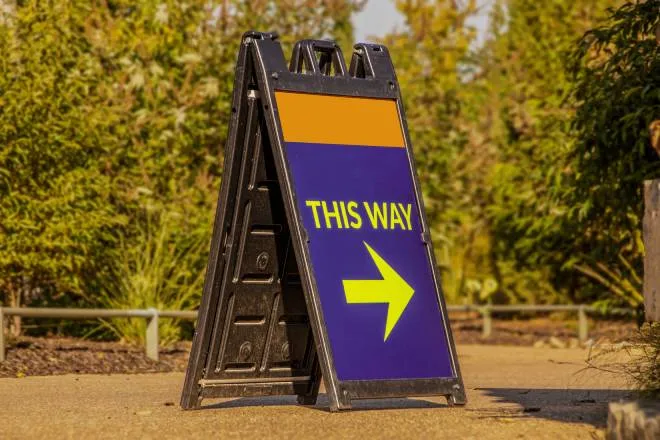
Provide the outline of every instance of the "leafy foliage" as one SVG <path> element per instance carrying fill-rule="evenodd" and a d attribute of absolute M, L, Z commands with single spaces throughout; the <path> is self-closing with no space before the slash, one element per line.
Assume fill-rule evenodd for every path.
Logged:
<path fill-rule="evenodd" d="M 489 207 L 496 263 L 503 288 L 526 299 L 597 300 L 603 305 L 638 305 L 642 302 L 640 273 L 643 253 L 641 238 L 642 180 L 658 174 L 656 155 L 649 146 L 647 129 L 650 122 L 658 117 L 658 46 L 653 34 L 659 18 L 657 0 L 625 4 L 617 10 L 607 9 L 609 3 L 596 0 L 588 2 L 508 2 L 505 32 L 493 39 L 491 52 L 496 69 L 491 71 L 485 87 L 503 91 L 505 95 L 489 101 L 501 105 L 493 111 L 500 120 L 493 137 L 497 145 L 497 162 L 493 169 L 493 198 Z M 524 288 L 516 281 L 526 278 L 533 282 Z M 512 264 L 509 276 L 500 269 Z"/>
<path fill-rule="evenodd" d="M 25 0 L 0 11 L 0 300 L 3 304 L 48 303 L 64 296 L 113 307 L 195 307 L 211 234 L 211 220 L 222 171 L 222 151 L 229 119 L 234 63 L 242 33 L 247 29 L 278 30 L 287 52 L 298 38 L 335 37 L 348 55 L 352 41 L 351 15 L 362 7 L 363 0 L 238 1 L 204 0 L 68 0 L 57 2 Z M 641 303 L 641 181 L 658 176 L 660 133 L 649 143 L 649 127 L 660 127 L 659 0 L 622 3 L 603 0 L 499 0 L 492 9 L 490 31 L 484 46 L 475 47 L 475 30 L 468 24 L 478 10 L 476 1 L 402 0 L 395 2 L 407 24 L 384 37 L 396 65 L 443 280 L 450 302 L 534 302 L 597 301 L 604 305 Z M 143 334 L 135 325 L 119 328 L 111 327 L 130 341 Z M 164 330 L 168 339 L 177 338 L 177 325 Z"/>
<path fill-rule="evenodd" d="M 115 114 L 104 109 L 105 95 L 101 93 L 104 68 L 88 51 L 89 46 L 83 34 L 70 31 L 84 25 L 87 8 L 72 11 L 62 7 L 42 7 L 40 2 L 29 2 L 11 21 L 0 26 L 0 226 L 0 291 L 5 293 L 10 304 L 21 305 L 21 298 L 37 295 L 40 289 L 49 286 L 59 292 L 81 292 L 86 275 L 101 271 L 108 255 L 107 248 L 114 244 L 113 229 L 126 224 L 127 218 L 118 211 L 115 199 L 120 196 L 113 174 L 106 172 L 107 160 L 116 144 L 113 128 L 118 121 Z"/>
<path fill-rule="evenodd" d="M 567 68 L 567 61 L 581 35 L 605 16 L 606 1 L 594 0 L 579 2 L 559 0 L 540 2 L 525 0 L 512 0 L 495 7 L 493 18 L 493 36 L 482 52 L 483 79 L 478 79 L 476 85 L 485 96 L 481 118 L 485 121 L 487 138 L 495 147 L 488 189 L 490 196 L 486 212 L 491 234 L 493 269 L 500 286 L 503 300 L 533 302 L 582 300 L 582 279 L 571 267 L 574 256 L 580 250 L 575 241 L 583 232 L 564 221 L 570 208 L 564 197 L 573 190 L 571 185 L 572 167 L 569 161 L 575 140 L 571 132 L 574 105 L 569 98 L 574 82 Z"/>
<path fill-rule="evenodd" d="M 627 3 L 615 11 L 604 25 L 597 27 L 586 34 L 574 54 L 574 71 L 577 84 L 574 93 L 578 104 L 574 125 L 577 140 L 573 157 L 575 165 L 573 186 L 575 190 L 567 200 L 574 207 L 570 220 L 582 230 L 589 245 L 583 264 L 590 266 L 581 270 L 607 288 L 609 293 L 630 304 L 637 305 L 643 301 L 641 293 L 641 275 L 643 252 L 641 236 L 641 220 L 643 209 L 642 180 L 660 177 L 660 161 L 649 140 L 649 128 L 652 122 L 660 117 L 660 45 L 654 33 L 660 24 L 660 0 L 650 0 L 645 2 Z"/>
<path fill-rule="evenodd" d="M 205 263 L 212 218 L 222 170 L 222 149 L 226 136 L 235 58 L 243 31 L 250 29 L 276 29 L 286 36 L 285 44 L 304 37 L 338 34 L 346 41 L 352 40 L 351 13 L 359 8 L 362 2 L 347 0 L 264 1 L 152 0 L 70 0 L 55 2 L 27 0 L 3 9 L 0 21 L 0 281 L 0 299 L 15 305 L 56 292 L 60 295 L 84 295 L 92 303 L 107 299 L 98 296 L 109 275 L 116 274 L 116 261 L 135 261 L 135 246 L 149 247 L 149 236 L 140 232 L 149 212 L 155 218 L 170 218 L 168 228 L 177 232 L 167 236 L 172 245 L 184 247 L 162 255 L 172 259 L 189 247 L 178 237 L 207 236 L 204 249 L 187 260 L 188 270 L 201 270 Z"/>

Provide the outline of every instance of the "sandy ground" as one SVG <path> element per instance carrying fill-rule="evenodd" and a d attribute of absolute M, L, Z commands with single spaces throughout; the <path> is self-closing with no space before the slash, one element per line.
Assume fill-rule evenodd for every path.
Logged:
<path fill-rule="evenodd" d="M 521 438 L 550 439 L 601 438 L 605 427 L 607 402 L 621 399 L 629 395 L 624 379 L 594 370 L 584 370 L 587 351 L 583 349 L 544 349 L 525 347 L 462 345 L 458 349 L 469 401 L 466 407 L 448 408 L 444 399 L 399 399 L 380 401 L 356 401 L 352 412 L 328 413 L 326 397 L 322 395 L 316 408 L 296 406 L 294 397 L 279 397 L 205 401 L 203 410 L 182 411 L 178 406 L 183 377 L 183 373 L 166 373 L 123 375 L 73 375 L 0 379 L 0 439 L 49 438 L 362 438 L 398 438 L 509 439 Z"/>

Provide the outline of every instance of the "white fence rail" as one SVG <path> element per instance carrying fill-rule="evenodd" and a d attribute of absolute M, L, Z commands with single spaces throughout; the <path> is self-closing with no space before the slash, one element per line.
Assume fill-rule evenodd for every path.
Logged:
<path fill-rule="evenodd" d="M 160 318 L 169 318 L 193 320 L 197 318 L 197 311 L 161 311 L 154 309 L 85 309 L 63 308 L 20 308 L 0 307 L 0 363 L 5 360 L 6 347 L 4 332 L 5 317 L 12 316 L 17 316 L 29 318 L 74 319 L 132 318 L 141 318 L 146 319 L 145 346 L 146 355 L 153 360 L 158 360 L 159 341 L 158 324 Z M 587 314 L 599 312 L 594 307 L 583 305 L 451 305 L 447 306 L 448 312 L 476 312 L 480 314 L 482 319 L 482 336 L 486 338 L 491 337 L 493 330 L 493 313 L 504 313 L 527 312 L 533 313 L 546 312 L 576 312 L 578 320 L 578 338 L 582 343 L 588 339 L 588 325 Z M 625 309 L 614 309 L 612 313 L 631 314 L 633 310 Z"/>

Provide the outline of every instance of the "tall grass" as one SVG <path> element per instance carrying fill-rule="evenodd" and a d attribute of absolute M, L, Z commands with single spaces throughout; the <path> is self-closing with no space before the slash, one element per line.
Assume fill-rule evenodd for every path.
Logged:
<path fill-rule="evenodd" d="M 198 306 L 204 279 L 204 265 L 207 254 L 207 246 L 210 236 L 203 231 L 188 233 L 181 233 L 179 217 L 171 214 L 158 215 L 148 214 L 143 222 L 137 229 L 137 234 L 129 238 L 122 237 L 118 260 L 112 270 L 110 278 L 103 289 L 98 300 L 101 306 L 107 308 L 134 309 L 155 308 L 161 310 L 173 310 L 194 309 Z M 144 343 L 146 324 L 145 319 L 112 319 L 104 321 L 103 326 L 126 343 Z M 181 330 L 180 321 L 173 319 L 160 319 L 159 324 L 160 341 L 165 345 L 179 340 Z"/>

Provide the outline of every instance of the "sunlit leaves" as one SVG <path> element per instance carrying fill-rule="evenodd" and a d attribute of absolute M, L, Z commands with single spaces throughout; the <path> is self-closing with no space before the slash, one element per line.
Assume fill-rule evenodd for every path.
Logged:
<path fill-rule="evenodd" d="M 33 297 L 34 292 L 78 293 L 94 302 L 94 297 L 105 285 L 111 267 L 147 246 L 138 226 L 146 216 L 168 218 L 168 244 L 178 249 L 190 249 L 192 237 L 210 237 L 212 219 L 222 171 L 222 151 L 227 132 L 235 62 L 242 35 L 246 30 L 279 31 L 289 52 L 293 40 L 337 36 L 346 46 L 352 39 L 350 16 L 363 2 L 350 0 L 233 1 L 217 0 L 70 0 L 54 2 L 26 0 L 0 19 L 0 299 Z M 203 250 L 184 260 L 182 270 L 203 272 L 207 255 Z M 135 263 L 130 270 L 140 270 Z"/>

